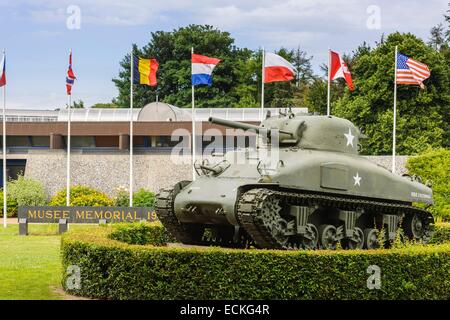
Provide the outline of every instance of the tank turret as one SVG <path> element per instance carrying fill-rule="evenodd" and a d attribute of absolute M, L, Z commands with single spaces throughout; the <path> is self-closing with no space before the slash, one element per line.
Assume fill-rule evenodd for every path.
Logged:
<path fill-rule="evenodd" d="M 276 133 L 278 137 L 280 148 L 296 146 L 306 149 L 324 150 L 358 154 L 359 150 L 359 140 L 365 138 L 358 128 L 349 121 L 344 119 L 330 116 L 321 116 L 289 113 L 289 114 L 276 117 L 270 117 L 265 119 L 260 126 L 239 122 L 210 117 L 208 122 L 232 128 L 247 130 L 251 130 L 258 134 L 263 134 L 269 138 Z"/>

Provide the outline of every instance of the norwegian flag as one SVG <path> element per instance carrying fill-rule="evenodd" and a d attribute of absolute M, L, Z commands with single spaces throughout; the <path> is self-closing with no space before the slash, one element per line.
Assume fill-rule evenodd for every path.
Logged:
<path fill-rule="evenodd" d="M 424 88 L 423 81 L 430 77 L 430 71 L 427 65 L 412 59 L 398 52 L 397 57 L 397 67 L 396 74 L 397 72 L 396 83 L 399 84 L 406 84 L 419 85 L 422 89 Z"/>
<path fill-rule="evenodd" d="M 66 85 L 67 95 L 71 95 L 71 90 L 73 85 L 76 78 L 73 72 L 72 67 L 72 51 L 70 51 L 69 60 L 69 65 L 66 80 Z"/>

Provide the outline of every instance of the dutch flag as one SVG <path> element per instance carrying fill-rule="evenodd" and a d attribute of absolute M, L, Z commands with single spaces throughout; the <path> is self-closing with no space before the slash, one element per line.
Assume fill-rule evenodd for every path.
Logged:
<path fill-rule="evenodd" d="M 2 60 L 0 64 L 0 87 L 2 87 L 6 85 L 6 56 L 4 53 Z"/>
<path fill-rule="evenodd" d="M 205 84 L 211 87 L 212 83 L 212 73 L 214 69 L 221 60 L 216 58 L 213 58 L 192 53 L 192 85 L 196 85 Z"/>

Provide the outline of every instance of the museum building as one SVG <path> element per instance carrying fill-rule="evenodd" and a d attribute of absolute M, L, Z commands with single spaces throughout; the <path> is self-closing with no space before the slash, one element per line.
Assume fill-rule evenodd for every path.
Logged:
<path fill-rule="evenodd" d="M 71 164 L 73 184 L 83 184 L 98 188 L 110 194 L 119 186 L 126 186 L 128 179 L 128 169 L 130 117 L 131 110 L 125 108 L 103 109 L 71 109 Z M 50 194 L 65 186 L 65 179 L 68 111 L 64 110 L 55 111 L 43 110 L 6 109 L 7 176 L 13 179 L 20 172 L 43 182 Z M 169 160 L 170 154 L 179 141 L 173 141 L 172 135 L 178 128 L 188 136 L 191 134 L 191 109 L 184 109 L 161 102 L 153 102 L 140 109 L 133 109 L 133 148 L 135 168 L 135 188 L 142 187 L 157 191 L 161 187 L 171 184 L 173 180 L 189 178 L 191 168 L 187 163 L 180 165 L 172 165 Z M 260 108 L 198 108 L 196 112 L 196 141 L 203 141 L 200 148 L 205 148 L 212 140 L 200 138 L 211 129 L 219 130 L 224 136 L 226 128 L 207 122 L 210 116 L 224 119 L 259 124 Z M 269 111 L 273 117 L 279 114 L 279 109 L 266 107 L 265 112 Z M 307 112 L 307 108 L 295 108 L 293 112 Z M 232 134 L 236 140 L 241 131 L 235 130 Z M 230 146 L 223 141 L 224 151 Z M 251 139 L 246 139 L 246 145 L 251 144 Z"/>

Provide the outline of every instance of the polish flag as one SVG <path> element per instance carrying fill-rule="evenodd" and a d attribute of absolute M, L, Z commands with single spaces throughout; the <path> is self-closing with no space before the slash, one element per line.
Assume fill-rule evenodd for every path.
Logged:
<path fill-rule="evenodd" d="M 351 74 L 345 62 L 338 53 L 330 50 L 330 74 L 329 72 L 330 81 L 339 78 L 344 78 L 350 90 L 352 91 L 354 90 L 354 86 L 353 86 Z"/>
<path fill-rule="evenodd" d="M 293 80 L 296 73 L 295 67 L 289 62 L 280 56 L 273 53 L 265 53 L 264 64 L 264 83 L 287 81 Z"/>
<path fill-rule="evenodd" d="M 0 64 L 0 87 L 5 86 L 6 84 L 6 57 L 4 53 L 2 60 Z"/>

